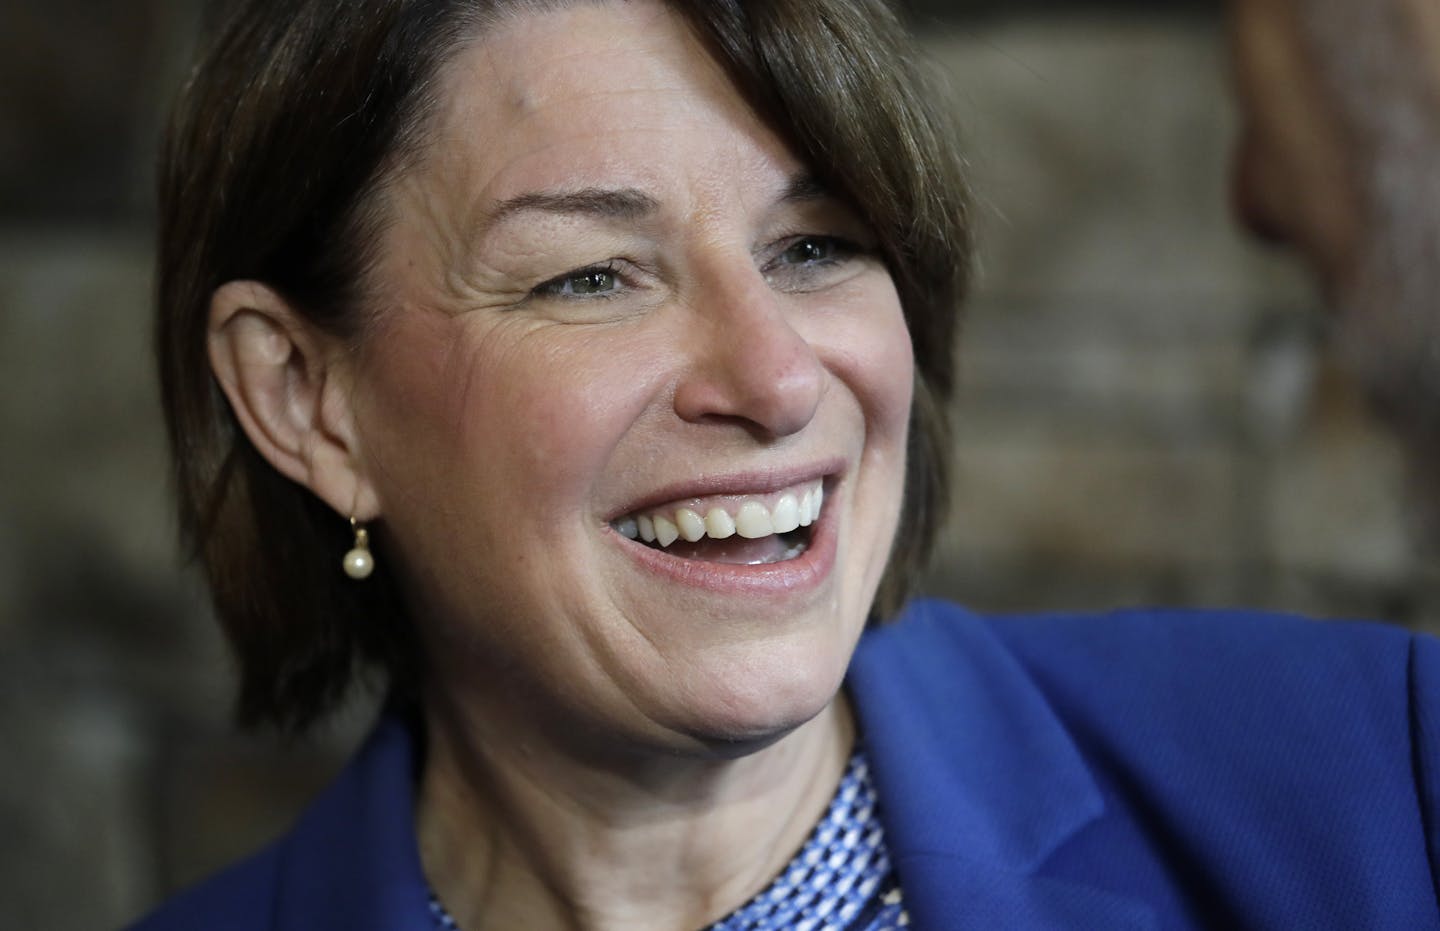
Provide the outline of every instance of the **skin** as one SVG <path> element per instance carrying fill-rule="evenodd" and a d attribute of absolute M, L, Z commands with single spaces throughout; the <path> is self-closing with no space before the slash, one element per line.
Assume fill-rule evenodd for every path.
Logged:
<path fill-rule="evenodd" d="M 887 559 L 900 508 L 914 363 L 898 297 L 865 227 L 839 200 L 806 183 L 807 169 L 753 113 L 681 21 L 654 2 L 593 3 L 509 20 L 460 53 L 443 74 L 432 145 L 384 194 L 391 217 L 372 283 L 378 319 L 357 350 L 327 341 L 260 282 L 233 282 L 218 291 L 212 308 L 212 363 L 247 433 L 272 463 L 344 514 L 376 523 L 379 558 L 397 562 L 428 652 L 427 746 L 416 825 L 428 878 L 463 927 L 694 928 L 719 918 L 765 886 L 803 841 L 835 789 L 854 740 L 854 724 L 839 688 Z M 689 575 L 658 572 L 608 522 L 668 491 L 704 481 L 733 492 L 823 473 L 835 555 L 781 588 L 738 587 L 697 562 Z M 606 198 L 554 198 L 602 189 Z"/>

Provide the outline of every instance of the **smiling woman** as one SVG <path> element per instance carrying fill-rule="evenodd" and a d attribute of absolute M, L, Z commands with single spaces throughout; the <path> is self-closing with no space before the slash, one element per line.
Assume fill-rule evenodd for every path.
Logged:
<path fill-rule="evenodd" d="M 241 720 L 302 728 L 340 701 L 358 661 L 386 670 L 396 719 L 425 744 L 415 824 L 426 878 L 467 927 L 631 921 L 688 927 L 718 918 L 777 874 L 823 813 L 852 753 L 854 722 L 838 690 L 866 620 L 896 610 L 938 524 L 954 309 L 964 280 L 965 223 L 957 159 L 907 64 L 908 45 L 882 4 L 443 3 L 245 4 L 218 38 L 177 112 L 165 168 L 159 332 L 185 530 L 203 557 L 242 667 Z M 353 529 L 366 535 L 350 552 L 371 574 L 356 582 L 333 565 Z M 647 831 L 613 830 L 616 811 L 671 811 Z M 880 157 L 898 139 L 915 158 Z M 872 153 L 837 165 L 830 152 Z"/>
<path fill-rule="evenodd" d="M 716 480 L 728 473 L 805 469 L 807 459 L 854 455 L 806 434 L 777 458 L 752 441 L 743 454 L 692 449 L 634 421 L 669 398 L 678 421 L 751 442 L 757 430 L 794 434 L 797 419 L 841 417 L 814 401 L 826 366 L 803 332 L 823 327 L 843 352 L 888 331 L 887 340 L 841 363 L 870 380 L 877 368 L 908 392 L 905 325 L 916 349 L 916 428 L 888 468 L 908 467 L 907 532 L 877 604 L 882 615 L 897 608 L 937 526 L 944 479 L 942 404 L 953 383 L 950 355 L 966 242 L 958 162 L 906 65 L 908 46 L 881 4 L 808 5 L 443 3 L 273 4 L 245 3 L 211 50 L 178 109 L 164 168 L 160 348 L 185 531 L 205 559 L 227 626 L 244 656 L 241 720 L 302 728 L 341 700 L 356 658 L 382 665 L 399 691 L 414 694 L 421 653 L 398 560 L 417 556 L 373 483 L 388 445 L 419 454 L 388 427 L 352 450 L 345 435 L 395 401 L 401 426 L 423 409 L 444 429 L 416 429 L 426 441 L 456 440 L 448 461 L 416 455 L 439 483 L 399 466 L 389 475 L 452 497 L 510 458 L 529 483 L 569 476 L 594 485 L 626 472 L 634 488 L 593 487 L 583 506 L 554 487 L 504 497 L 560 540 L 549 559 L 584 539 L 569 530 L 659 502 L 648 486 L 705 481 L 704 494 L 775 491 Z M 375 521 L 376 548 L 393 552 L 363 589 L 318 579 L 349 527 L 334 514 Z M 580 461 L 568 430 L 600 431 L 676 461 L 637 473 L 620 448 L 606 470 Z M 465 532 L 427 535 L 453 552 L 480 528 L 462 506 L 449 508 Z M 899 138 L 917 160 L 880 157 Z M 824 153 L 844 149 L 867 157 L 838 165 Z M 488 424 L 470 401 L 492 404 L 499 414 Z M 886 66 L 856 53 L 888 48 Z M 521 412 L 507 405 L 525 400 L 552 408 Z M 473 436 L 497 426 L 525 437 Z M 497 532 L 528 543 L 516 523 Z M 514 365 L 522 378 L 499 377 L 499 365 Z M 483 460 L 458 468 L 462 448 Z"/>
<path fill-rule="evenodd" d="M 1395 788 L 1395 805 L 1326 815 L 1358 830 L 1404 806 L 1415 829 L 1411 735 L 1428 728 L 1382 687 L 1411 661 L 1403 636 L 1303 636 L 1288 622 L 1253 619 L 1253 637 L 1233 623 L 1116 619 L 1100 637 L 1080 637 L 1071 621 L 996 624 L 944 605 L 901 606 L 942 514 L 951 351 L 967 246 L 959 161 L 917 78 L 899 22 L 880 0 L 489 2 L 453 0 L 256 0 L 242 4 L 201 64 L 176 114 L 162 175 L 159 352 L 185 535 L 203 560 L 241 667 L 240 719 L 301 730 L 338 705 L 363 667 L 383 671 L 390 702 L 366 749 L 288 836 L 262 854 L 168 905 L 142 928 L 817 928 L 1145 926 L 1148 915 L 1265 917 L 1284 902 L 1255 893 L 1253 863 L 1292 840 L 1261 818 L 1260 846 L 1233 858 L 1234 900 L 1197 897 L 1185 866 L 1221 840 L 1218 812 L 1189 811 L 1188 777 L 1213 785 L 1206 733 L 1139 777 L 1126 752 L 1206 721 L 1216 696 L 1251 695 L 1267 706 L 1350 718 L 1348 701 L 1371 702 L 1384 748 L 1325 747 L 1327 782 L 1277 796 L 1335 802 L 1354 776 Z M 1316 875 L 1357 875 L 1346 900 L 1392 880 L 1338 851 Z M 1383 670 L 1332 694 L 1337 654 Z M 1390 866 L 1425 878 L 1425 844 L 1419 832 Z M 1294 645 L 1300 674 L 1273 673 L 1267 655 Z M 1235 675 L 1180 679 L 1177 656 Z M 1135 778 L 1156 780 L 1161 797 L 1124 791 Z M 1310 727 L 1277 712 L 1259 728 Z M 1157 828 L 1155 806 L 1180 820 Z"/>

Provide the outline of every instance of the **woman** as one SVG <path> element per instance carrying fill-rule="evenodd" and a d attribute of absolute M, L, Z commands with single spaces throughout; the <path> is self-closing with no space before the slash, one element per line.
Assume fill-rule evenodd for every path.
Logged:
<path fill-rule="evenodd" d="M 943 405 L 966 237 L 957 163 L 911 69 L 903 31 L 879 0 L 513 2 L 281 0 L 243 4 L 202 64 L 176 117 L 163 177 L 159 346 L 183 514 L 241 663 L 241 719 L 301 730 L 339 703 L 362 666 L 384 672 L 391 708 L 353 764 L 277 845 L 164 907 L 141 928 L 859 928 L 1262 926 L 1435 926 L 1429 845 L 1436 647 L 1398 632 L 1220 615 L 990 622 L 943 604 L 919 604 L 863 637 L 868 621 L 894 617 L 934 533 L 944 481 Z"/>

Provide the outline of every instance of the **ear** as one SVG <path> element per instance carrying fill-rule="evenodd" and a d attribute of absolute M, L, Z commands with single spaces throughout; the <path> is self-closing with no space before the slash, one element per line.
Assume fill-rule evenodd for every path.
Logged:
<path fill-rule="evenodd" d="M 340 515 L 370 521 L 380 514 L 379 501 L 363 470 L 351 403 L 349 356 L 340 340 L 323 332 L 298 313 L 276 291 L 256 281 L 232 281 L 212 294 L 207 343 L 211 366 L 243 430 L 260 454 L 279 472 L 315 493 Z"/>

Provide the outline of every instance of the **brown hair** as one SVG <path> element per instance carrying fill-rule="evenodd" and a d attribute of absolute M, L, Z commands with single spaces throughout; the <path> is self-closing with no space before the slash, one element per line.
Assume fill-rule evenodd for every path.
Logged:
<path fill-rule="evenodd" d="M 177 106 L 161 160 L 157 332 L 159 363 L 183 542 L 206 568 L 217 612 L 240 663 L 239 720 L 300 731 L 339 704 L 362 670 L 381 669 L 401 700 L 416 695 L 420 662 L 417 638 L 385 559 L 362 586 L 340 573 L 337 558 L 349 547 L 348 525 L 308 491 L 278 474 L 248 442 L 210 372 L 206 344 L 209 299 L 219 285 L 238 278 L 264 281 L 320 328 L 355 341 L 364 335 L 361 289 L 381 230 L 375 193 L 423 145 L 434 77 L 454 52 L 506 8 L 540 6 L 531 0 L 252 0 L 242 3 L 201 61 Z M 905 309 L 917 363 L 903 527 L 874 608 L 881 618 L 897 611 L 921 569 L 943 516 L 949 463 L 945 408 L 954 386 L 952 348 L 969 252 L 960 159 L 916 69 L 910 39 L 884 0 L 671 0 L 711 46 L 747 97 L 833 189 L 846 196 L 875 229 Z"/>

